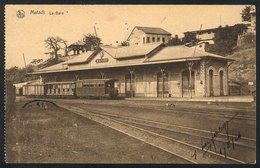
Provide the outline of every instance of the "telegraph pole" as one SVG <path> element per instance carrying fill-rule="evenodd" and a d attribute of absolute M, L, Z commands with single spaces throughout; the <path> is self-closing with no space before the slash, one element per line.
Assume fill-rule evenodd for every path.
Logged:
<path fill-rule="evenodd" d="M 25 66 L 26 68 L 26 62 L 25 57 L 23 52 L 23 57 Z"/>
<path fill-rule="evenodd" d="M 97 34 L 95 26 L 94 25 L 94 29 L 96 37 L 97 37 Z"/>
<path fill-rule="evenodd" d="M 192 78 L 191 80 L 192 76 L 192 73 L 191 75 L 192 71 L 192 68 L 194 64 L 193 60 L 189 61 L 191 62 L 188 62 L 189 77 L 189 85 L 190 95 L 192 99 L 192 89 L 191 82 Z M 197 40 L 196 40 L 193 56 L 191 57 L 194 57 L 196 50 L 199 39 L 199 36 L 201 32 L 202 26 L 202 25 L 201 23 L 200 29 Z M 194 75 L 195 77 L 195 74 Z"/>

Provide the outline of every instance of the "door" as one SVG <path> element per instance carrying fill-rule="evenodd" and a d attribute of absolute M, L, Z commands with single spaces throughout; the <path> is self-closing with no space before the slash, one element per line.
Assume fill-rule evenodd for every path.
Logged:
<path fill-rule="evenodd" d="M 219 72 L 220 82 L 220 96 L 223 96 L 224 94 L 224 85 L 223 81 L 224 83 L 223 76 L 223 71 L 221 71 Z"/>
<path fill-rule="evenodd" d="M 191 71 L 191 78 L 190 80 L 190 75 L 188 70 L 184 71 L 182 73 L 182 97 L 190 97 L 195 95 L 195 80 L 194 71 Z M 190 87 L 189 85 L 190 82 Z"/>
<path fill-rule="evenodd" d="M 213 82 L 213 72 L 214 74 L 213 70 L 210 70 L 209 73 L 209 86 L 210 96 L 214 96 Z"/>
<path fill-rule="evenodd" d="M 125 75 L 125 96 L 128 97 L 135 97 L 135 84 L 134 86 L 135 80 L 135 76 L 134 74 L 130 75 L 132 74 L 129 74 Z"/>
<path fill-rule="evenodd" d="M 168 74 L 167 72 L 163 72 L 164 73 L 162 78 L 162 72 L 159 72 L 157 74 L 157 97 L 168 97 L 169 92 L 168 89 Z"/>

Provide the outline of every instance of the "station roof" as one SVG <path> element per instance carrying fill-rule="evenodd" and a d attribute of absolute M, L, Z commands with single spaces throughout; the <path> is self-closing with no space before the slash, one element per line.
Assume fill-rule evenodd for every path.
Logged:
<path fill-rule="evenodd" d="M 147 61 L 152 62 L 157 61 L 181 59 L 194 58 L 211 57 L 228 60 L 233 60 L 222 56 L 206 52 L 200 50 L 196 50 L 194 53 L 194 48 L 192 48 L 184 46 L 168 46 L 170 47 L 165 47 L 165 48 L 157 52 L 156 55 L 154 55 L 146 60 Z"/>
<path fill-rule="evenodd" d="M 153 43 L 149 44 L 137 45 L 130 46 L 114 47 L 115 48 L 109 47 L 100 47 L 107 52 L 113 57 L 116 59 L 120 59 L 129 58 L 133 57 L 144 56 L 148 54 L 153 50 L 161 45 L 165 45 L 162 43 Z"/>
<path fill-rule="evenodd" d="M 81 53 L 77 56 L 63 63 L 64 64 L 70 64 L 79 63 L 87 61 L 87 59 L 95 52 L 93 51 L 86 51 L 88 52 Z"/>
<path fill-rule="evenodd" d="M 190 48 L 185 46 L 166 46 L 162 43 L 160 44 L 151 44 L 135 46 L 118 47 L 106 46 L 101 47 L 98 51 L 89 51 L 85 53 L 81 53 L 81 54 L 68 61 L 45 68 L 33 73 L 34 74 L 39 74 L 59 72 L 63 72 L 84 70 L 95 69 L 110 68 L 130 66 L 144 65 L 155 64 L 168 63 L 179 62 L 183 62 L 191 60 L 199 60 L 205 57 L 209 57 L 217 59 L 220 59 L 228 61 L 233 61 L 233 59 L 228 58 L 218 55 L 198 50 L 194 52 L 194 48 Z M 109 63 L 99 64 L 94 65 L 92 60 L 97 57 L 101 51 L 107 53 L 111 57 L 111 61 Z"/>

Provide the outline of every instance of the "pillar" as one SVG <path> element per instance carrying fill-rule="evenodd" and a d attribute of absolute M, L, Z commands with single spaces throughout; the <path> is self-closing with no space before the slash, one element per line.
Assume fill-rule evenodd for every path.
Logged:
<path fill-rule="evenodd" d="M 203 89 L 202 90 L 202 94 L 205 98 L 206 96 L 206 92 L 207 94 L 206 88 L 207 90 L 206 85 L 206 63 L 204 59 L 200 61 L 200 80 L 201 78 L 200 84 L 201 84 Z"/>

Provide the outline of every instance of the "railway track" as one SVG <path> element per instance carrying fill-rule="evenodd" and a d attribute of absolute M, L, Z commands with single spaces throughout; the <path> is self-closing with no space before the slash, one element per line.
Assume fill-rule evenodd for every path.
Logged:
<path fill-rule="evenodd" d="M 162 110 L 167 112 L 178 113 L 195 114 L 200 114 L 212 117 L 217 117 L 225 119 L 227 119 L 231 118 L 234 114 L 238 114 L 236 117 L 237 120 L 241 120 L 256 121 L 256 117 L 255 113 L 251 115 L 245 114 L 242 113 L 244 112 L 235 111 L 229 112 L 231 111 L 225 112 L 223 109 L 222 111 L 210 112 L 206 109 L 199 109 L 199 111 L 192 111 L 191 109 L 183 107 L 178 107 L 180 106 L 174 107 L 166 107 L 159 106 L 155 109 Z M 139 107 L 137 108 L 152 109 L 152 110 L 156 107 L 152 107 L 146 106 L 144 107 Z M 113 107 L 119 107 L 116 105 L 109 105 Z M 126 107 L 133 108 L 133 106 L 129 106 L 125 105 L 128 106 Z"/>
<path fill-rule="evenodd" d="M 108 114 L 101 113 L 100 111 L 90 111 L 73 106 L 69 105 L 59 104 L 59 106 L 75 113 L 82 116 L 93 120 L 130 136 L 168 152 L 172 154 L 180 157 L 192 163 L 198 163 L 202 164 L 206 163 L 223 164 L 242 164 L 249 163 L 239 158 L 234 158 L 227 155 L 224 150 L 221 154 L 210 150 L 202 149 L 202 147 L 178 139 L 171 136 L 165 132 L 163 133 L 161 132 L 166 131 L 173 133 L 176 133 L 193 137 L 202 137 L 210 141 L 209 135 L 213 135 L 208 131 L 202 130 L 180 126 L 167 124 L 158 122 L 141 119 L 120 116 Z M 245 148 L 249 148 L 254 151 L 256 146 L 254 146 L 255 140 L 250 138 L 241 137 L 240 141 L 235 142 L 234 144 L 241 147 Z M 215 140 L 221 143 L 225 143 L 225 137 L 228 136 L 219 132 L 219 137 Z M 231 137 L 236 137 L 236 135 L 228 135 Z"/>
<path fill-rule="evenodd" d="M 119 121 L 142 125 L 144 126 L 148 126 L 156 128 L 163 129 L 170 131 L 177 132 L 185 134 L 189 134 L 191 135 L 200 137 L 208 139 L 212 136 L 213 132 L 212 132 L 205 130 L 188 127 L 179 125 L 169 124 L 161 122 L 154 121 L 145 119 L 135 118 L 126 116 L 110 114 L 95 110 L 96 111 L 92 110 L 91 111 L 97 114 L 104 115 L 110 117 Z M 235 145 L 239 145 L 254 149 L 256 149 L 256 140 L 252 138 L 242 137 L 241 137 L 239 142 L 234 142 Z M 219 133 L 217 138 L 216 141 L 225 142 L 226 142 L 226 137 L 228 136 L 233 138 L 237 138 L 237 135 L 232 135 L 230 134 L 228 135 L 224 133 Z"/>
<path fill-rule="evenodd" d="M 199 111 L 192 111 L 192 109 L 186 107 L 180 106 L 178 105 L 180 104 L 176 104 L 176 107 L 171 107 L 161 106 L 157 106 L 156 105 L 156 109 L 161 110 L 168 112 L 175 113 L 197 114 L 200 114 L 211 117 L 220 117 L 218 118 L 228 119 L 232 117 L 233 115 L 237 114 L 236 116 L 236 120 L 252 121 L 255 122 L 256 120 L 256 112 L 243 112 L 248 110 L 243 109 L 232 109 L 234 108 L 228 109 L 215 109 L 220 111 L 209 112 L 209 110 L 207 109 L 199 108 Z M 131 108 L 135 107 L 133 108 L 139 107 L 137 108 L 152 109 L 152 111 L 155 107 L 153 105 L 152 107 L 147 105 L 141 106 L 136 105 L 132 106 L 133 105 L 129 106 L 128 104 L 124 105 L 126 104 L 123 105 Z M 118 105 L 110 104 L 109 105 L 109 106 L 114 107 L 118 107 Z M 91 105 L 95 105 L 97 104 L 86 103 Z M 101 105 L 108 105 L 106 104 L 98 104 Z M 58 99 L 53 99 L 59 101 L 61 101 Z M 249 116 L 249 113 L 253 113 L 251 114 Z"/>
<path fill-rule="evenodd" d="M 214 112 L 210 112 L 206 110 L 201 110 L 200 108 L 200 112 L 196 111 L 196 112 L 191 111 L 191 109 L 185 109 L 185 108 L 180 111 L 181 110 L 177 110 L 172 108 L 168 108 L 167 110 L 172 111 L 176 113 L 184 113 L 201 114 L 211 116 L 215 116 L 223 118 L 230 118 L 235 114 L 237 113 L 231 112 L 233 113 Z M 238 112 L 237 112 L 238 115 L 236 117 L 236 119 L 243 120 L 256 121 L 256 116 L 254 115 L 247 115 L 241 114 Z"/>

